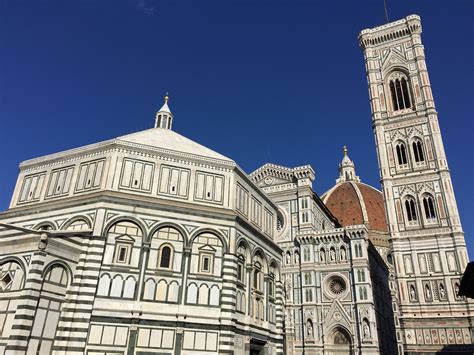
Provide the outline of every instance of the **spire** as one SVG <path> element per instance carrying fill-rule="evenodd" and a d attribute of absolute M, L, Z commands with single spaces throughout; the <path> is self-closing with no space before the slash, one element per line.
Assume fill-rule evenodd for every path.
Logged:
<path fill-rule="evenodd" d="M 346 146 L 344 146 L 343 149 L 343 153 L 344 155 L 342 160 L 340 164 L 339 165 L 339 177 L 336 181 L 337 183 L 341 182 L 352 181 L 358 182 L 361 180 L 360 179 L 356 174 L 355 170 L 355 166 L 353 162 L 349 157 L 348 155 L 348 151 Z"/>
<path fill-rule="evenodd" d="M 168 103 L 169 97 L 167 92 L 164 98 L 164 103 L 163 105 L 156 114 L 155 119 L 155 128 L 171 129 L 172 126 L 173 116 L 169 108 Z"/>

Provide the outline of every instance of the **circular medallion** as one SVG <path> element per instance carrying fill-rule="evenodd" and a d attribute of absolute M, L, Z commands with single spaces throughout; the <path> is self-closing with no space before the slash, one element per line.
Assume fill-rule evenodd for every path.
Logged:
<path fill-rule="evenodd" d="M 264 181 L 266 185 L 269 185 L 273 183 L 274 179 L 274 178 L 269 176 L 267 177 L 266 177 Z"/>

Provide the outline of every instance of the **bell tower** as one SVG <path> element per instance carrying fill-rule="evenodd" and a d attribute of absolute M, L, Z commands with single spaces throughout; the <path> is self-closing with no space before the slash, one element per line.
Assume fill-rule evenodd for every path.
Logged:
<path fill-rule="evenodd" d="M 374 28 L 363 30 L 359 36 L 359 42 L 364 52 L 374 132 L 382 186 L 393 253 L 399 297 L 400 326 L 404 331 L 404 346 L 406 352 L 434 352 L 455 348 L 463 353 L 473 342 L 473 305 L 458 295 L 459 281 L 468 260 L 465 242 L 445 153 L 427 69 L 421 35 L 422 29 L 420 16 L 410 15 L 403 19 Z"/>

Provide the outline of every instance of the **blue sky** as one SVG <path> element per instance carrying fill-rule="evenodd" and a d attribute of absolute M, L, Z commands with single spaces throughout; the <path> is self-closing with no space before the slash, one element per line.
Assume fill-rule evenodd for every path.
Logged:
<path fill-rule="evenodd" d="M 164 92 L 170 91 L 170 106 L 175 116 L 174 130 L 236 160 L 248 173 L 269 161 L 288 166 L 311 164 L 316 171 L 315 190 L 321 194 L 333 185 L 342 155 L 342 146 L 346 145 L 363 181 L 379 188 L 379 180 L 363 59 L 357 40 L 360 30 L 382 24 L 385 20 L 383 1 L 249 0 L 217 0 L 213 1 L 157 0 L 2 0 L 0 4 L 0 140 L 1 161 L 0 210 L 7 209 L 16 179 L 19 161 L 103 140 L 153 126 L 154 113 L 161 105 Z M 472 259 L 474 255 L 474 200 L 471 186 L 474 176 L 471 142 L 473 138 L 473 29 L 474 1 L 387 0 L 389 16 L 391 21 L 416 12 L 422 17 L 427 62 L 461 217 Z"/>

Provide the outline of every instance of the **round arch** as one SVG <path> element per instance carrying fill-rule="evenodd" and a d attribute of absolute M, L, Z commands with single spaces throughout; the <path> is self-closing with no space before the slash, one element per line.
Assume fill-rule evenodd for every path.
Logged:
<path fill-rule="evenodd" d="M 187 231 L 180 225 L 176 223 L 170 221 L 166 221 L 164 222 L 159 222 L 158 224 L 154 225 L 152 229 L 150 230 L 145 239 L 146 242 L 151 242 L 152 239 L 154 234 L 161 229 L 166 228 L 172 228 L 177 230 L 181 235 L 183 239 L 184 246 L 187 247 L 189 244 L 189 236 Z"/>
<path fill-rule="evenodd" d="M 137 218 L 130 216 L 117 216 L 108 221 L 103 228 L 103 235 L 107 235 L 112 226 L 120 222 L 124 222 L 125 221 L 133 223 L 137 225 L 141 231 L 142 233 L 142 237 L 144 240 L 147 234 L 147 230 L 146 226 L 142 221 Z"/>
<path fill-rule="evenodd" d="M 222 234 L 222 233 L 214 229 L 210 228 L 199 228 L 199 229 L 193 232 L 189 239 L 189 246 L 191 247 L 194 242 L 195 239 L 200 235 L 207 233 L 211 234 L 219 239 L 223 245 L 224 253 L 225 254 L 229 252 L 229 247 L 227 242 L 225 238 Z"/>
<path fill-rule="evenodd" d="M 335 326 L 327 333 L 329 334 L 328 339 L 329 344 L 334 346 L 344 346 L 344 347 L 349 349 L 352 347 L 353 341 L 352 336 L 350 332 L 347 328 L 340 324 Z"/>
<path fill-rule="evenodd" d="M 18 257 L 14 256 L 7 256 L 5 257 L 0 259 L 0 266 L 8 262 L 15 262 L 19 264 L 23 269 L 26 274 L 26 265 L 23 261 L 23 260 Z"/>
<path fill-rule="evenodd" d="M 61 230 L 65 230 L 73 223 L 80 220 L 83 220 L 88 224 L 89 228 L 92 228 L 92 220 L 88 217 L 84 215 L 78 215 L 73 217 L 72 217 L 64 222 L 60 227 Z"/>
<path fill-rule="evenodd" d="M 46 275 L 54 266 L 59 265 L 65 269 L 67 274 L 68 280 L 68 286 L 72 283 L 72 279 L 73 275 L 72 270 L 68 264 L 65 261 L 57 259 L 59 260 L 54 260 L 48 263 L 44 268 L 42 274 L 42 279 L 44 279 Z"/>
<path fill-rule="evenodd" d="M 267 255 L 265 253 L 262 248 L 257 246 L 254 249 L 252 252 L 251 258 L 252 262 L 255 256 L 255 255 L 260 254 L 264 264 L 263 266 L 263 270 L 265 274 L 268 274 L 269 266 Z"/>
<path fill-rule="evenodd" d="M 44 227 L 51 227 L 52 230 L 56 230 L 58 229 L 56 224 L 52 221 L 44 221 L 39 223 L 32 228 L 35 230 L 39 230 Z"/>
<path fill-rule="evenodd" d="M 246 251 L 245 255 L 244 256 L 247 263 L 250 259 L 251 261 L 251 247 L 249 243 L 245 237 L 244 236 L 240 236 L 237 241 L 236 244 L 236 256 L 240 245 L 242 245 L 245 247 Z"/>

